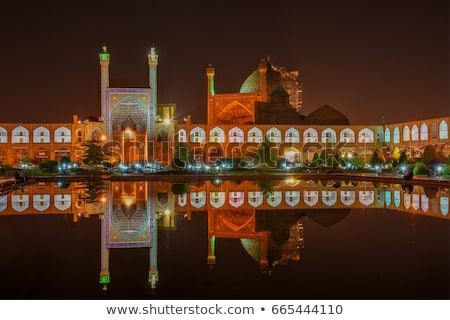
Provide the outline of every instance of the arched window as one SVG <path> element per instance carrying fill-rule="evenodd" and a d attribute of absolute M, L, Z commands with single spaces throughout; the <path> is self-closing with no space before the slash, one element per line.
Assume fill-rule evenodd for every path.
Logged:
<path fill-rule="evenodd" d="M 210 130 L 210 136 L 209 141 L 212 142 L 222 143 L 225 142 L 225 136 L 224 131 L 223 129 L 219 127 L 216 127 Z"/>
<path fill-rule="evenodd" d="M 248 131 L 248 142 L 253 142 L 258 143 L 262 142 L 262 131 L 258 128 L 254 127 Z"/>
<path fill-rule="evenodd" d="M 446 121 L 442 120 L 439 125 L 439 139 L 448 139 L 448 125 Z"/>
<path fill-rule="evenodd" d="M 298 143 L 300 142 L 300 135 L 297 129 L 290 127 L 285 133 L 285 142 Z"/>
<path fill-rule="evenodd" d="M 410 141 L 410 130 L 409 126 L 406 125 L 403 129 L 403 141 Z"/>
<path fill-rule="evenodd" d="M 373 143 L 374 139 L 373 131 L 372 130 L 367 128 L 364 128 L 360 130 L 358 134 L 358 143 Z"/>
<path fill-rule="evenodd" d="M 327 128 L 323 130 L 321 134 L 321 143 L 336 143 L 336 133 L 333 129 L 329 128 Z"/>
<path fill-rule="evenodd" d="M 29 143 L 29 131 L 25 128 L 23 126 L 19 126 L 12 130 L 12 143 Z"/>
<path fill-rule="evenodd" d="M 50 130 L 45 127 L 41 126 L 33 130 L 33 143 L 50 143 Z"/>
<path fill-rule="evenodd" d="M 430 126 L 430 139 L 437 139 L 438 135 L 437 130 L 437 126 L 436 122 L 432 122 Z"/>
<path fill-rule="evenodd" d="M 393 138 L 393 142 L 398 144 L 399 142 L 400 144 L 400 131 L 398 127 L 395 127 L 394 130 Z"/>
<path fill-rule="evenodd" d="M 268 138 L 269 142 L 276 143 L 281 143 L 281 134 L 280 130 L 274 127 L 272 127 L 267 131 L 266 136 Z"/>
<path fill-rule="evenodd" d="M 426 124 L 424 123 L 423 122 L 420 128 L 420 139 L 421 141 L 425 141 L 428 140 L 428 128 Z"/>
<path fill-rule="evenodd" d="M 412 141 L 419 141 L 419 129 L 417 125 L 415 123 L 412 127 L 411 133 L 411 137 Z"/>
<path fill-rule="evenodd" d="M 230 144 L 231 143 L 243 143 L 244 141 L 244 131 L 237 127 L 235 127 L 231 129 L 228 134 Z"/>
<path fill-rule="evenodd" d="M 340 133 L 340 142 L 343 143 L 354 143 L 355 141 L 355 135 L 353 130 L 349 128 L 344 128 Z"/>
<path fill-rule="evenodd" d="M 205 142 L 206 138 L 206 135 L 205 130 L 199 127 L 196 127 L 190 131 L 190 142 L 198 142 L 202 143 Z"/>
<path fill-rule="evenodd" d="M 308 128 L 308 129 L 304 131 L 303 136 L 303 141 L 306 143 L 317 143 L 318 141 L 318 133 L 315 129 L 311 128 Z"/>
<path fill-rule="evenodd" d="M 68 128 L 64 127 L 60 127 L 56 129 L 54 135 L 54 142 L 57 143 L 70 143 L 71 141 L 71 132 Z"/>
<path fill-rule="evenodd" d="M 385 135 L 385 139 L 384 137 L 386 143 L 390 143 L 391 139 L 390 135 L 391 137 L 390 129 L 388 128 L 386 128 L 384 135 Z"/>
<path fill-rule="evenodd" d="M 182 142 L 183 143 L 187 142 L 186 137 L 186 130 L 184 129 L 180 129 L 178 132 L 178 142 Z"/>
<path fill-rule="evenodd" d="M 0 143 L 6 143 L 8 142 L 8 138 L 7 131 L 6 129 L 0 126 Z"/>

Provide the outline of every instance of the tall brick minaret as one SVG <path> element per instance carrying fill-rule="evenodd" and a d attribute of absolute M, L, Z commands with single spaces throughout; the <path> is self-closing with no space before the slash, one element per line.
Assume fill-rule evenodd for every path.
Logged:
<path fill-rule="evenodd" d="M 210 63 L 206 69 L 206 74 L 208 79 L 207 90 L 207 100 L 208 98 L 207 105 L 207 123 L 209 124 L 214 123 L 213 104 L 213 102 L 212 97 L 213 97 L 215 93 L 214 80 L 215 73 L 215 69 Z"/>
<path fill-rule="evenodd" d="M 99 60 L 101 68 L 101 121 L 106 121 L 106 129 L 108 137 L 109 135 L 109 115 L 107 114 L 106 97 L 106 90 L 109 86 L 109 71 L 110 55 L 107 51 L 106 45 L 103 45 L 99 54 Z"/>
<path fill-rule="evenodd" d="M 157 110 L 157 72 L 158 60 L 158 56 L 156 53 L 156 49 L 152 46 L 150 53 L 149 55 L 148 53 L 149 76 L 149 85 L 152 90 L 152 99 L 153 111 L 153 115 L 156 120 Z"/>

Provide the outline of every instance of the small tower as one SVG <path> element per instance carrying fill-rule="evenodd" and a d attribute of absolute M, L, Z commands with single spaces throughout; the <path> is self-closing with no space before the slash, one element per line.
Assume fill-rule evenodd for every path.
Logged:
<path fill-rule="evenodd" d="M 109 86 L 109 71 L 110 55 L 107 51 L 107 46 L 103 45 L 99 54 L 99 60 L 101 67 L 101 121 L 105 121 L 108 117 L 106 107 L 106 90 Z M 106 126 L 107 129 L 110 126 Z"/>
<path fill-rule="evenodd" d="M 210 63 L 206 69 L 206 73 L 208 81 L 207 90 L 207 100 L 208 98 L 207 107 L 207 111 L 208 109 L 207 115 L 208 119 L 207 120 L 208 123 L 214 123 L 213 114 L 212 95 L 213 97 L 215 93 L 214 80 L 215 73 L 215 69 Z"/>
<path fill-rule="evenodd" d="M 259 76 L 260 82 L 260 92 L 262 99 L 263 102 L 267 102 L 268 97 L 267 96 L 267 90 L 266 75 L 268 67 L 267 66 L 267 61 L 266 63 L 265 59 L 261 59 L 259 66 L 260 78 Z"/>
<path fill-rule="evenodd" d="M 148 54 L 149 76 L 149 85 L 151 89 L 152 87 L 152 96 L 153 114 L 156 118 L 157 112 L 157 75 L 158 55 L 156 54 L 156 50 L 153 46 L 150 51 L 150 54 Z"/>

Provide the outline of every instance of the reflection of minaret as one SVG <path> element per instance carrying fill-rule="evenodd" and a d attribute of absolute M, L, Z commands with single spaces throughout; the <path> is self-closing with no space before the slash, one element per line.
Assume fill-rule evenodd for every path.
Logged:
<path fill-rule="evenodd" d="M 150 249 L 150 262 L 149 279 L 148 279 L 152 289 L 156 288 L 156 285 L 159 280 L 159 274 L 157 266 L 158 240 L 158 223 L 157 219 L 155 219 L 153 225 L 151 235 L 151 241 L 152 245 Z"/>
<path fill-rule="evenodd" d="M 214 222 L 213 215 L 214 211 L 208 210 L 208 249 L 207 264 L 211 267 L 216 264 L 215 249 L 215 236 L 213 235 L 214 229 Z"/>
<path fill-rule="evenodd" d="M 107 248 L 106 243 L 106 237 L 107 233 L 106 230 L 107 226 L 106 219 L 105 215 L 100 215 L 102 216 L 99 216 L 101 220 L 101 263 L 100 280 L 99 282 L 102 286 L 102 290 L 106 291 L 107 287 L 110 282 L 109 261 L 109 248 Z"/>

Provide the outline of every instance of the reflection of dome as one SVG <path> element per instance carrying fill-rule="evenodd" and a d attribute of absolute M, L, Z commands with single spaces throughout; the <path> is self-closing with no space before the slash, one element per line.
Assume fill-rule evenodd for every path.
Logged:
<path fill-rule="evenodd" d="M 331 209 L 333 210 L 325 209 L 312 209 L 307 211 L 307 216 L 312 220 L 320 225 L 324 227 L 329 227 L 339 222 L 345 218 L 350 211 L 350 209 Z"/>
<path fill-rule="evenodd" d="M 261 258 L 261 240 L 253 239 L 247 239 L 241 238 L 241 243 L 243 247 L 246 251 L 255 261 L 259 262 Z M 267 257 L 269 261 L 269 266 L 280 256 L 281 252 L 280 248 L 278 246 L 272 239 L 268 239 L 268 248 Z"/>
<path fill-rule="evenodd" d="M 122 125 L 121 125 L 124 130 L 128 129 L 132 130 L 136 130 L 136 123 L 132 120 L 130 116 L 126 116 L 128 117 L 122 122 Z"/>
<path fill-rule="evenodd" d="M 325 105 L 310 113 L 305 119 L 305 124 L 326 125 L 349 125 L 350 123 L 348 119 L 341 113 L 335 109 L 327 105 Z"/>

